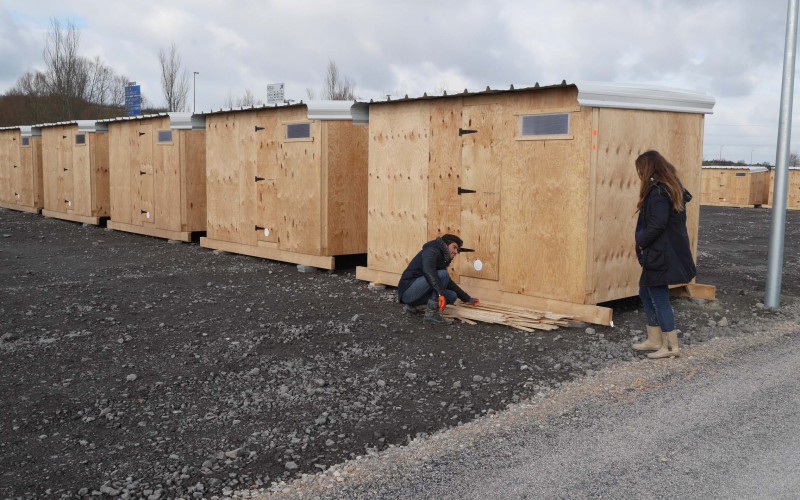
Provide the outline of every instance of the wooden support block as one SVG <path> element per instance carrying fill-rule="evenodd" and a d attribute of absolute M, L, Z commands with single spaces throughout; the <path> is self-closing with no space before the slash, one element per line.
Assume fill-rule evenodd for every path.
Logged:
<path fill-rule="evenodd" d="M 69 221 L 82 223 L 97 226 L 101 225 L 101 222 L 108 217 L 92 216 L 85 216 L 61 212 L 46 210 L 42 210 L 42 216 L 50 218 L 55 218 Z"/>
<path fill-rule="evenodd" d="M 712 301 L 716 300 L 715 295 L 715 286 L 692 283 L 690 284 L 682 285 L 670 288 L 671 295 L 679 297 L 697 298 Z"/>
<path fill-rule="evenodd" d="M 0 208 L 2 208 L 30 213 L 37 214 L 37 215 L 41 214 L 41 208 L 28 206 L 18 205 L 17 204 L 0 202 Z"/>
<path fill-rule="evenodd" d="M 170 240 L 177 240 L 183 242 L 191 242 L 192 236 L 192 232 L 173 231 L 162 229 L 152 226 L 141 226 L 111 221 L 109 221 L 107 227 L 111 229 L 121 231 L 159 238 Z"/>
<path fill-rule="evenodd" d="M 363 281 L 367 281 L 371 283 L 387 285 L 396 287 L 399 283 L 400 275 L 393 273 L 378 271 L 361 266 L 356 266 L 356 279 Z"/>
<path fill-rule="evenodd" d="M 246 245 L 203 237 L 200 240 L 200 246 L 206 248 L 255 257 L 309 266 L 322 269 L 331 270 L 335 269 L 335 258 L 331 257 L 303 254 L 281 250 L 273 247 L 259 244 L 258 246 Z"/>

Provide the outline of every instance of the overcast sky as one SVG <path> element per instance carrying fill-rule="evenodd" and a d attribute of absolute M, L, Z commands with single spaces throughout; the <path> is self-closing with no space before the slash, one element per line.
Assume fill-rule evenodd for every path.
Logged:
<path fill-rule="evenodd" d="M 286 83 L 286 99 L 307 99 L 307 88 L 320 92 L 329 60 L 335 60 L 342 74 L 355 83 L 357 97 L 365 99 L 428 93 L 496 88 L 589 80 L 622 83 L 644 83 L 705 92 L 717 99 L 713 115 L 707 115 L 704 157 L 775 163 L 787 8 L 787 0 L 545 0 L 505 1 L 440 0 L 362 1 L 341 0 L 179 1 L 0 0 L 0 94 L 8 90 L 25 70 L 42 69 L 42 43 L 52 17 L 71 22 L 81 31 L 81 54 L 90 57 L 98 56 L 116 71 L 141 84 L 143 94 L 154 104 L 163 105 L 159 82 L 158 50 L 176 42 L 190 77 L 196 70 L 196 110 L 206 111 L 223 107 L 230 92 L 237 99 L 248 89 L 265 102 L 267 83 Z M 800 140 L 792 139 L 792 151 L 800 151 Z M 800 101 L 795 107 L 794 117 L 800 116 Z"/>

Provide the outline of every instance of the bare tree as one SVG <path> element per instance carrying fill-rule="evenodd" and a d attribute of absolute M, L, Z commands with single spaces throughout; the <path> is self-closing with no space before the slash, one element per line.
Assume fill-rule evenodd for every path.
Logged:
<path fill-rule="evenodd" d="M 245 89 L 245 93 L 242 97 L 237 100 L 238 107 L 253 106 L 260 106 L 264 104 L 263 101 L 255 97 L 251 90 L 249 89 Z"/>
<path fill-rule="evenodd" d="M 64 27 L 57 18 L 52 18 L 50 29 L 45 37 L 45 43 L 43 54 L 46 70 L 44 74 L 48 93 L 59 101 L 61 112 L 65 118 L 71 119 L 76 117 L 86 85 L 86 63 L 78 54 L 78 49 L 80 42 L 80 34 L 73 24 L 69 22 Z"/>
<path fill-rule="evenodd" d="M 799 156 L 797 152 L 791 152 L 789 156 L 787 163 L 788 163 L 788 166 L 795 167 L 800 166 L 800 154 Z"/>
<path fill-rule="evenodd" d="M 326 79 L 322 93 L 322 98 L 329 100 L 351 100 L 355 99 L 354 84 L 347 78 L 340 75 L 337 65 L 333 60 L 329 60 Z"/>
<path fill-rule="evenodd" d="M 182 61 L 175 42 L 172 42 L 168 50 L 161 49 L 159 52 L 159 58 L 161 70 L 161 79 L 162 91 L 165 101 L 165 105 L 168 111 L 185 111 L 187 106 L 187 99 L 189 87 L 188 80 L 188 71 L 182 68 Z"/>

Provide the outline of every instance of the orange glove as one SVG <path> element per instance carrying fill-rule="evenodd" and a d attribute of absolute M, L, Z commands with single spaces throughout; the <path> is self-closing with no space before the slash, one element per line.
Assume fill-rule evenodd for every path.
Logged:
<path fill-rule="evenodd" d="M 440 311 L 444 311 L 446 306 L 446 300 L 444 295 L 439 295 L 438 300 L 439 309 Z"/>
<path fill-rule="evenodd" d="M 470 301 L 466 302 L 466 305 L 473 306 L 475 306 L 479 304 L 479 300 L 478 299 L 473 297 L 473 298 L 470 299 Z"/>

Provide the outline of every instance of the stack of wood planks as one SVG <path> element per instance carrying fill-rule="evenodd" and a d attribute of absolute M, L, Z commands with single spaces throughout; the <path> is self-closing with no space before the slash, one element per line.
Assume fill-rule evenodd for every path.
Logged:
<path fill-rule="evenodd" d="M 560 327 L 570 326 L 570 316 L 561 315 L 519 307 L 481 301 L 476 306 L 460 305 L 448 305 L 443 313 L 444 317 L 458 319 L 465 323 L 474 325 L 478 322 L 506 325 L 527 332 L 533 332 L 538 329 L 547 331 L 556 330 Z"/>

